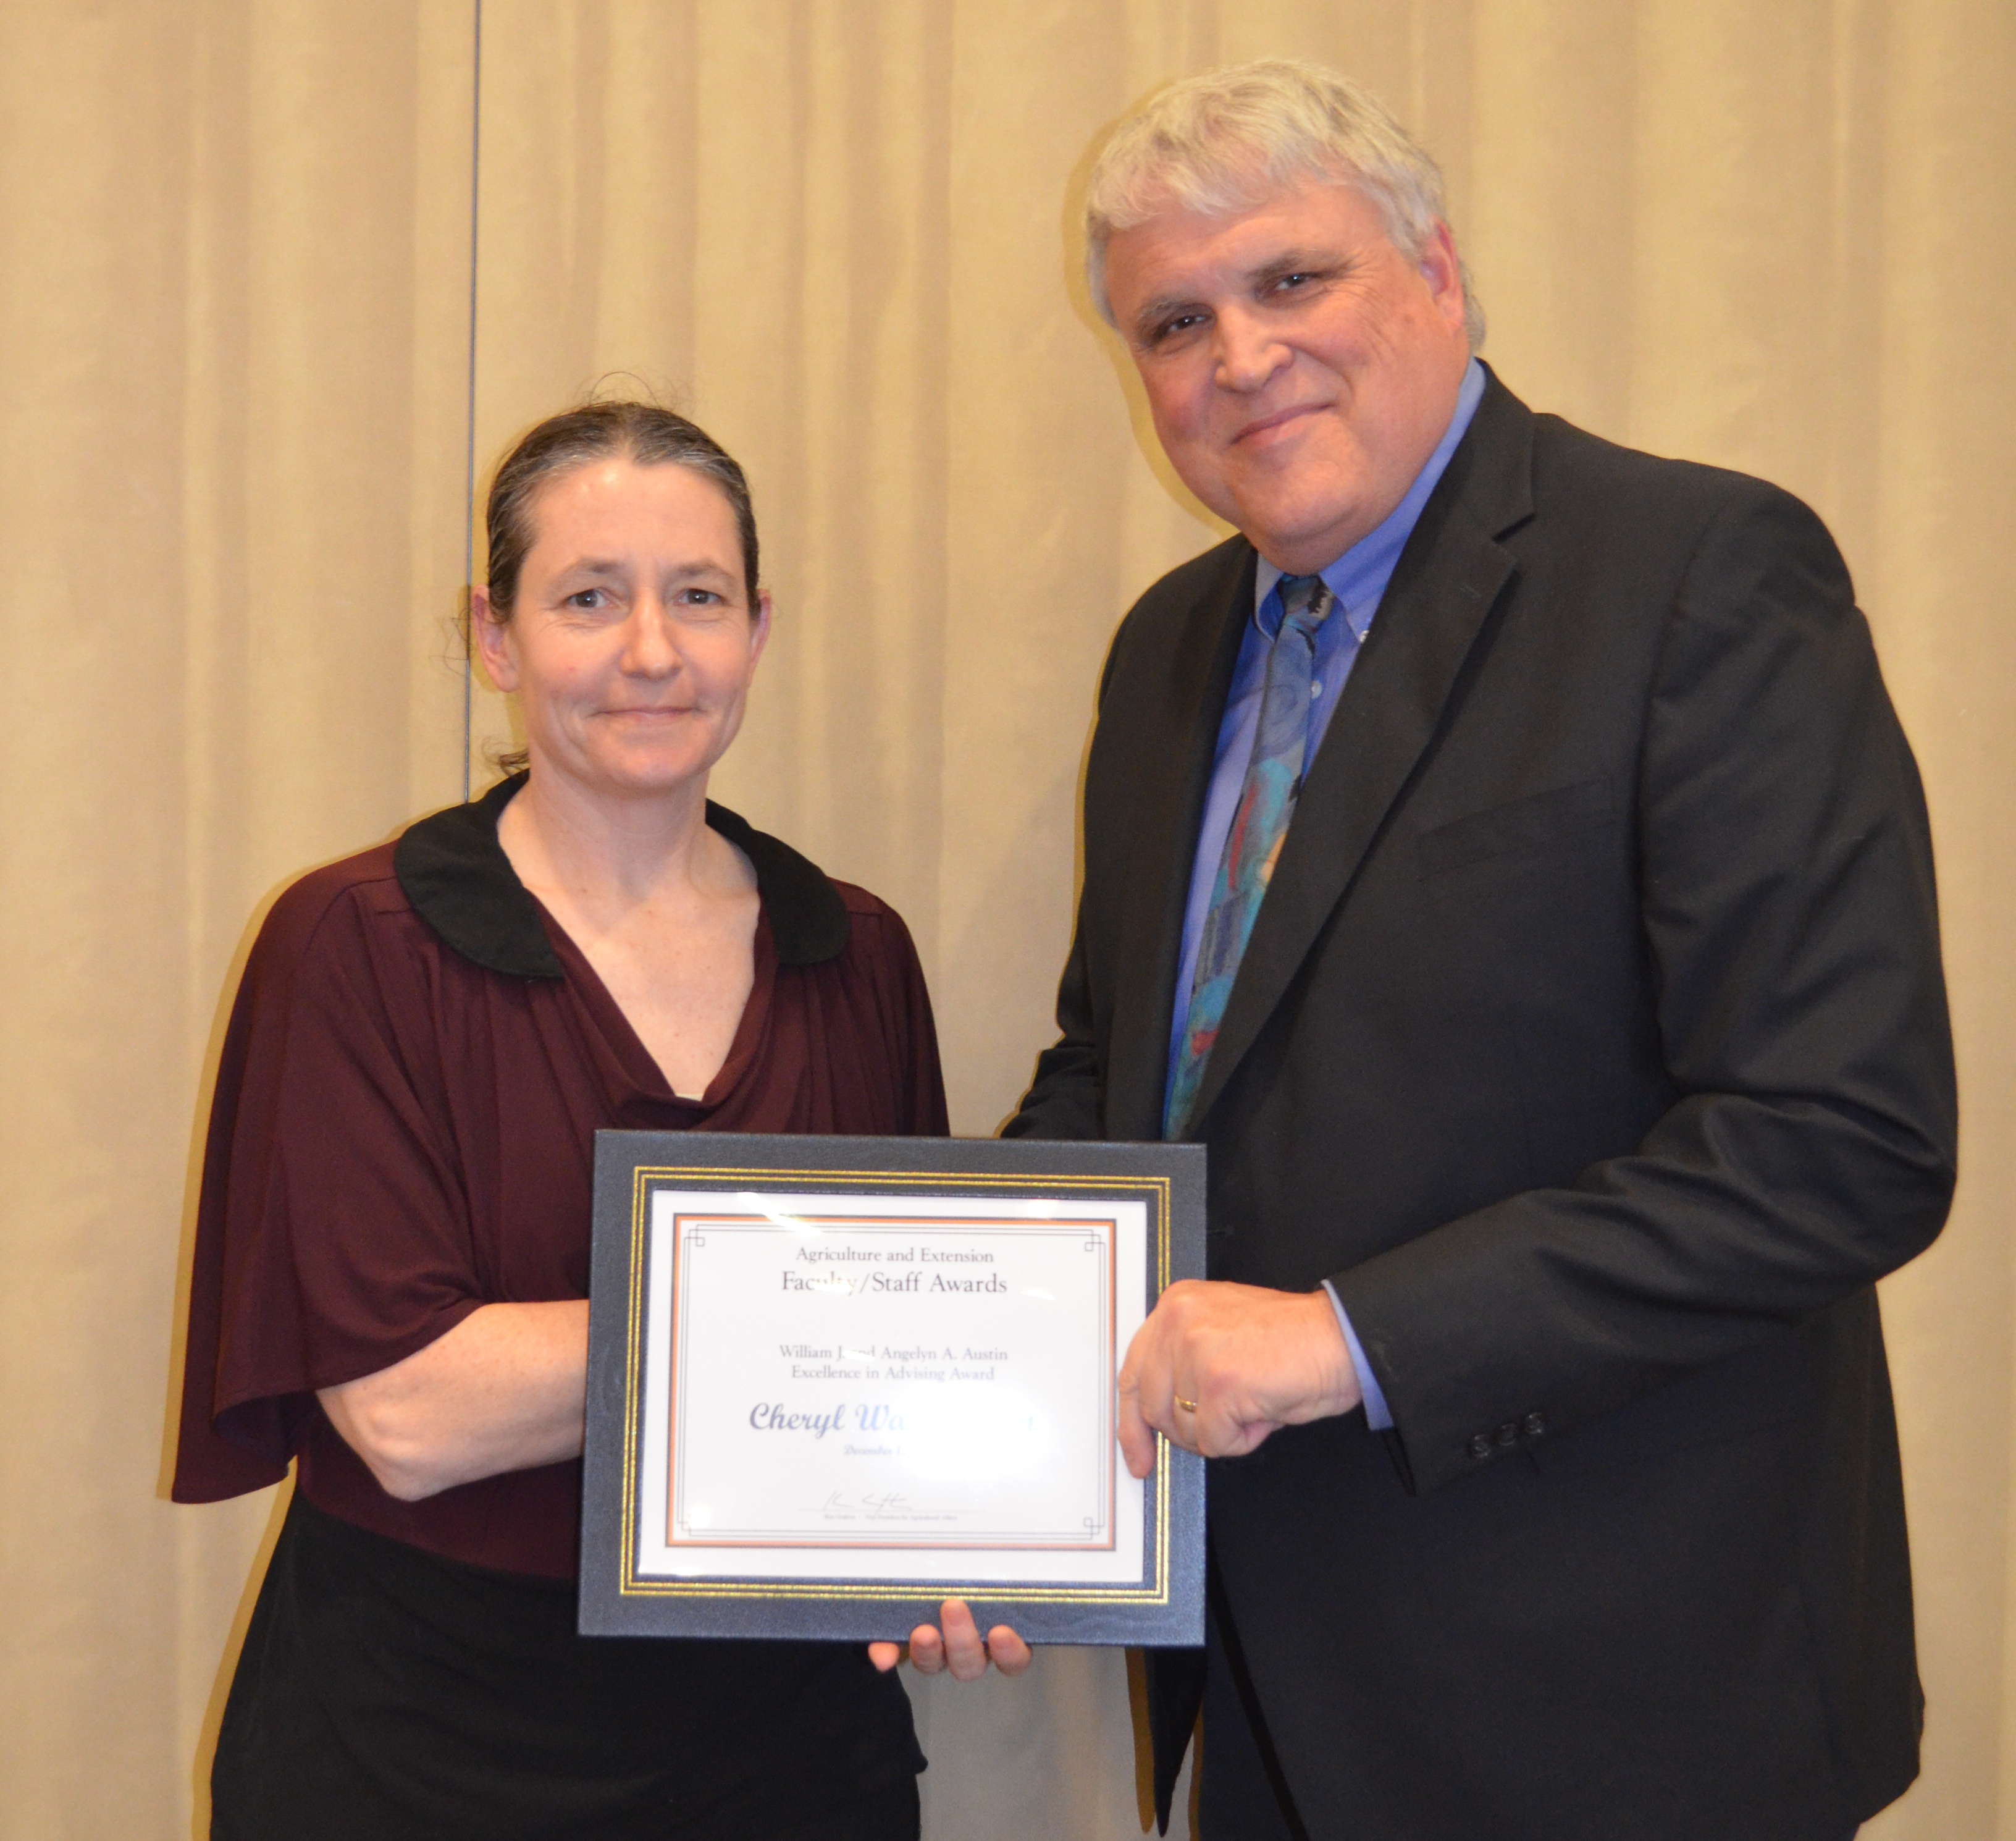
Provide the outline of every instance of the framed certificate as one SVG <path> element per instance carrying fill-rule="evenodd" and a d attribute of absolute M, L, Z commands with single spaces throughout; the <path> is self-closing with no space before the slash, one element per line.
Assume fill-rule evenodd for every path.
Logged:
<path fill-rule="evenodd" d="M 1116 1443 L 1114 1378 L 1132 1336 L 1166 1284 L 1203 1274 L 1204 1150 L 1189 1145 L 601 1132 L 597 1136 L 580 1624 L 584 1634 L 900 1639 L 949 1596 L 966 1599 L 983 1629 L 1006 1622 L 1031 1641 L 1180 1645 L 1203 1642 L 1204 1482 L 1201 1461 L 1163 1443 L 1147 1480 L 1129 1476 Z"/>

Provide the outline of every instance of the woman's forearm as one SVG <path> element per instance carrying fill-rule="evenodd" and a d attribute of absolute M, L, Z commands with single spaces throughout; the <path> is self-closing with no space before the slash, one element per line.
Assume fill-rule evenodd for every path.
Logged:
<path fill-rule="evenodd" d="M 484 1477 L 578 1457 L 582 1449 L 588 1306 L 585 1300 L 484 1305 L 425 1349 L 387 1368 L 318 1393 L 337 1432 L 357 1451 L 389 1494 L 412 1501 Z"/>

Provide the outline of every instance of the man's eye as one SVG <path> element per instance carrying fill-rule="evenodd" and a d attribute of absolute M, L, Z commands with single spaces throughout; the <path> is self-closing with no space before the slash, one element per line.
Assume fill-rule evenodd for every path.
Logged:
<path fill-rule="evenodd" d="M 597 587 L 576 591 L 566 597 L 566 605 L 585 610 L 599 609 L 607 604 L 606 591 Z"/>
<path fill-rule="evenodd" d="M 697 587 L 689 587 L 681 591 L 678 598 L 682 604 L 697 607 L 711 607 L 722 604 L 725 598 L 718 592 Z"/>
<path fill-rule="evenodd" d="M 1309 272 L 1295 272 L 1278 277 L 1273 285 L 1273 291 L 1279 293 L 1293 291 L 1305 286 L 1317 278 Z"/>
<path fill-rule="evenodd" d="M 1157 345 L 1194 329 L 1205 322 L 1206 315 L 1200 312 L 1188 312 L 1172 316 L 1157 324 L 1151 336 L 1150 343 Z"/>

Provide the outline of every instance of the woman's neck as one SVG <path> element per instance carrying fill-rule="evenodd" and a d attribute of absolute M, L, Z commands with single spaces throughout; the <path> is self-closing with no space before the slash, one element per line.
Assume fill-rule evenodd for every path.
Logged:
<path fill-rule="evenodd" d="M 705 778 L 661 791 L 614 798 L 578 787 L 563 775 L 539 773 L 537 766 L 499 816 L 498 840 L 522 882 L 547 902 L 603 925 L 619 924 L 620 915 L 641 908 L 673 908 L 745 895 L 754 884 L 742 855 L 705 825 Z"/>
<path fill-rule="evenodd" d="M 704 780 L 657 794 L 618 798 L 579 788 L 535 765 L 525 787 L 503 808 L 498 840 L 518 875 L 582 953 L 675 1094 L 699 1100 L 725 1064 L 754 982 L 754 944 L 760 899 L 753 869 L 740 850 L 705 825 Z"/>

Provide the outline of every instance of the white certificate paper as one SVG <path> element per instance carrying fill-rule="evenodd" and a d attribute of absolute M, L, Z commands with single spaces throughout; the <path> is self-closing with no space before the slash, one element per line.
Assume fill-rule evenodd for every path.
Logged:
<path fill-rule="evenodd" d="M 1143 1578 L 1143 1490 L 1119 1461 L 1114 1422 L 1114 1371 L 1147 1307 L 1138 1280 L 1146 1256 L 1147 1207 L 1138 1201 L 788 1193 L 658 1187 L 651 1194 L 646 1260 L 646 1341 L 634 1551 L 638 1577 L 901 1580 L 940 1578 L 1121 1584 Z"/>

